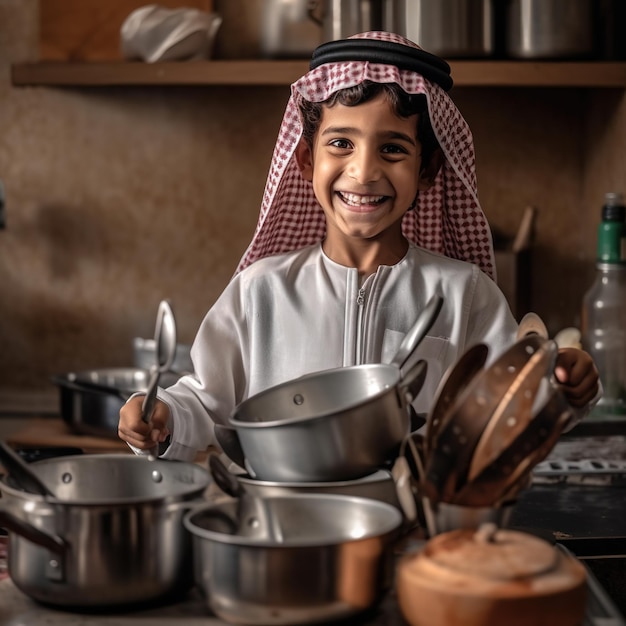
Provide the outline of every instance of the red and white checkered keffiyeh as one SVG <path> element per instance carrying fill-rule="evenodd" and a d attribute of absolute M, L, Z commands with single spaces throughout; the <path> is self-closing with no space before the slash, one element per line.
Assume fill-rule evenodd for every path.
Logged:
<path fill-rule="evenodd" d="M 356 61 L 324 64 L 310 71 L 291 86 L 291 94 L 279 132 L 265 188 L 259 220 L 252 241 L 241 260 L 237 272 L 263 257 L 294 250 L 323 241 L 325 234 L 325 216 L 314 195 L 312 184 L 301 177 L 293 154 L 301 137 L 302 127 L 298 106 L 300 98 L 315 102 L 324 101 L 338 90 L 356 85 L 367 79 L 378 83 L 396 82 L 408 93 L 426 95 L 430 117 L 435 135 L 445 155 L 445 162 L 431 188 L 419 193 L 415 209 L 407 212 L 403 219 L 403 235 L 417 245 L 444 255 L 476 264 L 491 277 L 496 278 L 491 233 L 478 199 L 475 171 L 475 157 L 472 134 L 465 120 L 446 92 L 439 86 L 413 71 L 400 70 L 396 66 L 370 62 Z M 359 34 L 352 37 L 388 41 L 418 48 L 416 44 L 398 35 L 379 31 Z"/>

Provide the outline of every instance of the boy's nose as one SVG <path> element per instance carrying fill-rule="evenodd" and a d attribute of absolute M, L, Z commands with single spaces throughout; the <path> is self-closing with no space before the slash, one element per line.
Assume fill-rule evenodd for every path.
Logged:
<path fill-rule="evenodd" d="M 349 176 L 359 183 L 363 184 L 372 182 L 378 180 L 381 175 L 380 165 L 376 156 L 367 150 L 363 150 L 354 153 L 351 159 L 348 171 Z"/>

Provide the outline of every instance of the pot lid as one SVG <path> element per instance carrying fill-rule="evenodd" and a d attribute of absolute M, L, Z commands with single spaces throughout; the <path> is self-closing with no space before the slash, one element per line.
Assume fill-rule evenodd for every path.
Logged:
<path fill-rule="evenodd" d="M 531 578 L 555 570 L 559 561 L 558 554 L 554 547 L 544 540 L 524 532 L 500 529 L 494 524 L 484 524 L 477 530 L 457 530 L 437 535 L 426 544 L 422 556 L 438 567 L 474 578 L 488 579 L 494 581 L 508 581 Z"/>

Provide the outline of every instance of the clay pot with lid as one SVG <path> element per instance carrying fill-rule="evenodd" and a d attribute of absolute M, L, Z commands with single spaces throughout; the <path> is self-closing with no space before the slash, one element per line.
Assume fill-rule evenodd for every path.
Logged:
<path fill-rule="evenodd" d="M 583 565 L 574 558 L 544 540 L 524 532 L 499 529 L 494 524 L 485 524 L 477 530 L 462 529 L 440 534 L 430 540 L 420 552 L 407 555 L 399 562 L 397 573 L 397 596 L 402 613 L 410 626 L 529 626 L 579 626 L 583 622 L 587 601 L 586 571 Z"/>

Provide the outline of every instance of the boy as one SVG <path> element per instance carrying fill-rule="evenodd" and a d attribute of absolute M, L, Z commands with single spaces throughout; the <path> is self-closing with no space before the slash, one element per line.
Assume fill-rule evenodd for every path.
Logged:
<path fill-rule="evenodd" d="M 192 461 L 197 451 L 216 443 L 213 423 L 225 423 L 237 404 L 262 390 L 314 371 L 371 362 L 389 362 L 421 310 L 436 292 L 444 297 L 443 307 L 428 336 L 421 343 L 416 354 L 428 361 L 428 378 L 413 407 L 419 412 L 428 412 L 441 377 L 471 345 L 481 342 L 490 346 L 492 358 L 514 341 L 517 325 L 495 281 L 491 234 L 477 197 L 472 133 L 445 91 L 452 86 L 448 64 L 392 33 L 376 32 L 324 44 L 313 55 L 310 71 L 294 84 L 272 160 L 257 230 L 236 274 L 204 319 L 191 351 L 196 375 L 184 377 L 168 390 L 161 390 L 149 425 L 140 420 L 142 397 L 132 398 L 121 411 L 119 436 L 141 452 L 171 436 L 165 457 Z M 583 411 L 598 393 L 598 378 L 591 357 L 580 350 L 561 350 L 556 374 L 572 406 Z"/>

